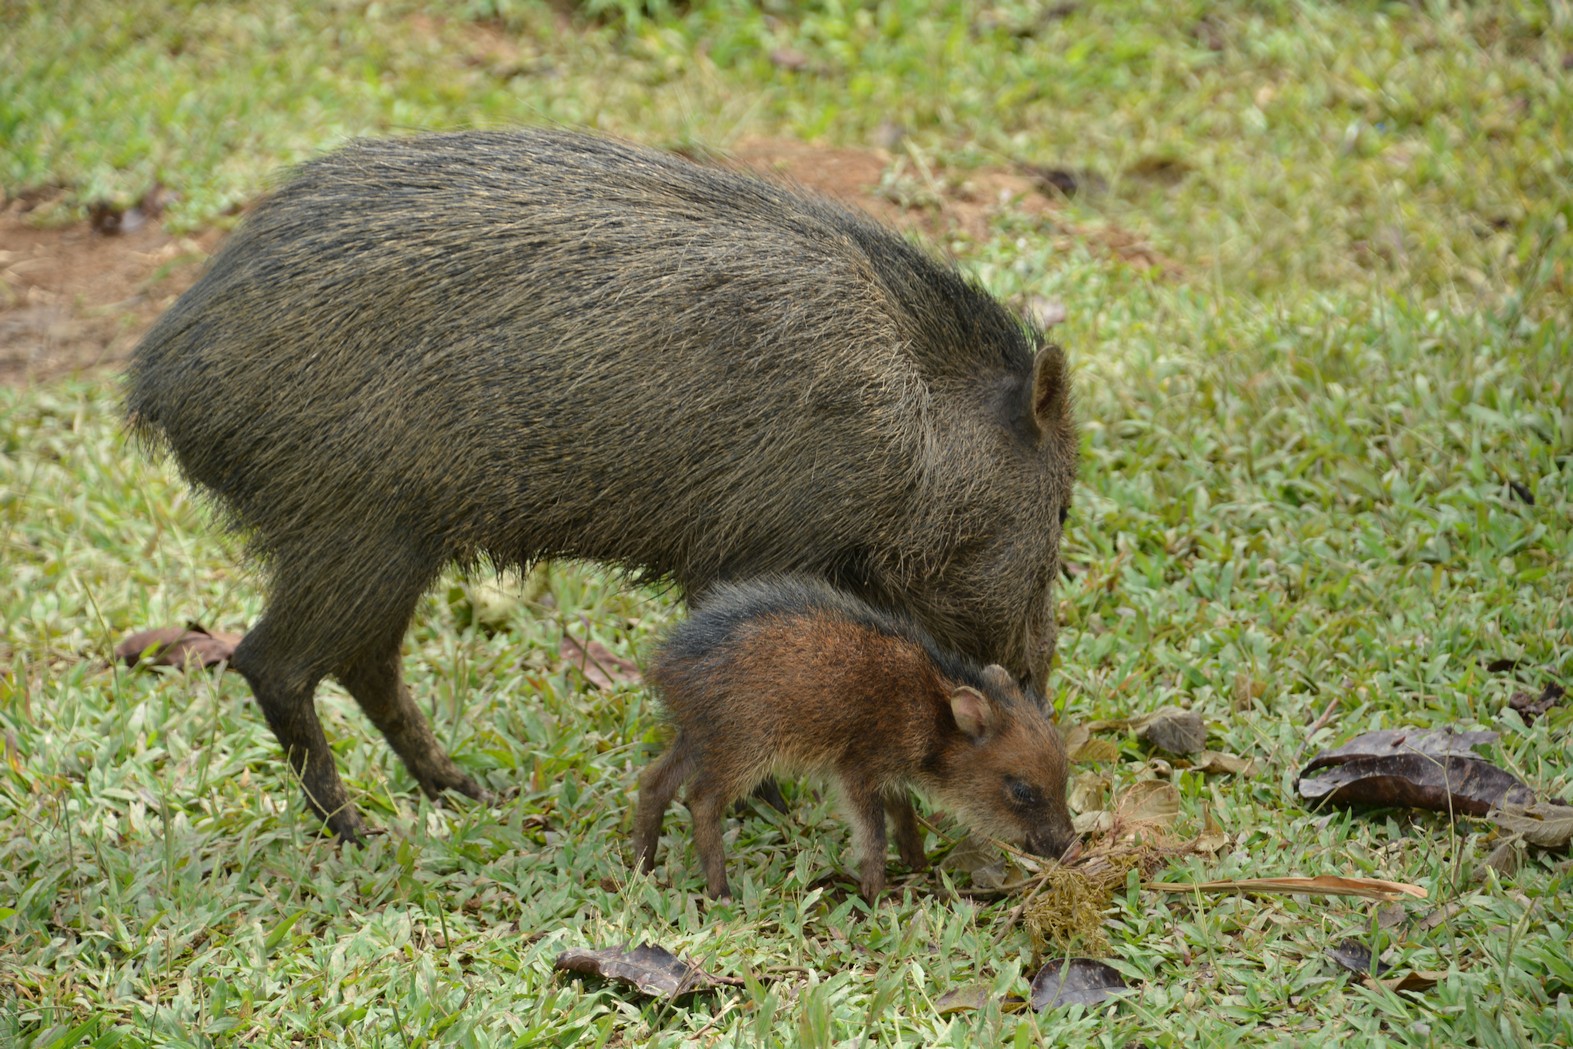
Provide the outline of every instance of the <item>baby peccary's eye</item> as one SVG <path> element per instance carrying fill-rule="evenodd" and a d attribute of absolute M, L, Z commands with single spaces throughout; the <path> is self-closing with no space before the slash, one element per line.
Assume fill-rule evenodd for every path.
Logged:
<path fill-rule="evenodd" d="M 1012 801 L 1016 804 L 1023 807 L 1035 807 L 1038 802 L 1038 792 L 1031 786 L 1013 777 L 1007 777 L 1006 782 L 1008 792 Z"/>

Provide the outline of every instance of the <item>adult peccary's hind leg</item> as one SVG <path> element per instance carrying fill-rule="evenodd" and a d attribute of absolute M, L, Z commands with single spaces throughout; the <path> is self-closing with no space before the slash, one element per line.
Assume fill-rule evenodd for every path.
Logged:
<path fill-rule="evenodd" d="M 341 781 L 312 700 L 316 685 L 327 673 L 336 676 L 387 737 L 424 790 L 432 796 L 449 787 L 479 797 L 481 788 L 455 767 L 436 742 L 429 725 L 399 680 L 398 649 L 416 602 L 440 564 L 440 558 L 423 556 L 408 543 L 371 533 L 346 536 L 313 536 L 309 548 L 272 551 L 273 576 L 264 616 L 238 647 L 232 664 L 247 678 L 269 723 L 305 789 L 307 804 L 341 840 L 355 841 L 364 827 Z"/>
<path fill-rule="evenodd" d="M 277 607 L 273 606 L 238 645 L 231 663 L 247 680 L 269 725 L 279 741 L 292 768 L 303 786 L 308 806 L 341 841 L 356 842 L 364 828 L 340 778 L 314 706 L 313 694 L 322 674 L 290 651 Z"/>
<path fill-rule="evenodd" d="M 478 800 L 487 800 L 488 793 L 455 764 L 438 743 L 427 718 L 414 702 L 407 686 L 403 684 L 400 663 L 402 626 L 399 633 L 384 639 L 382 644 L 367 649 L 337 674 L 337 678 L 382 733 L 426 795 L 436 801 L 448 789 Z"/>

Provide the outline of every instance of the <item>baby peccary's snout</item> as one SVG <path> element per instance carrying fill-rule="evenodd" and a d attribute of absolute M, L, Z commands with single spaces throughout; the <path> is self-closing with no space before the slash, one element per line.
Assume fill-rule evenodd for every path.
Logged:
<path fill-rule="evenodd" d="M 903 615 L 881 611 L 818 580 L 779 577 L 720 587 L 660 646 L 648 674 L 677 732 L 672 746 L 642 777 L 633 846 L 637 864 L 652 871 L 664 812 L 685 782 L 695 844 L 712 896 L 729 897 L 720 823 L 727 806 L 772 774 L 817 776 L 831 782 L 852 829 L 863 894 L 872 901 L 884 890 L 888 816 L 903 863 L 918 869 L 927 861 L 910 794 L 914 790 L 929 796 L 974 828 L 1044 855 L 1063 855 L 1075 841 L 1066 804 L 1066 762 L 1062 743 L 1040 699 L 1025 694 L 1008 671 L 997 665 L 983 667 L 940 649 L 923 629 Z"/>

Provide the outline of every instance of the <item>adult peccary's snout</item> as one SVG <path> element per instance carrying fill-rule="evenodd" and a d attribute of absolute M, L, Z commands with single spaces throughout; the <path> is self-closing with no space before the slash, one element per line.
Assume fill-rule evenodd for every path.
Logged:
<path fill-rule="evenodd" d="M 216 496 L 268 571 L 268 605 L 233 657 L 304 783 L 310 804 L 342 838 L 354 838 L 361 825 L 338 777 L 311 699 L 321 677 L 336 676 L 381 730 L 426 792 L 482 792 L 443 752 L 400 679 L 399 646 L 417 600 L 449 562 L 523 565 L 546 557 L 591 559 L 678 583 L 692 599 L 719 581 L 784 570 L 818 575 L 879 604 L 904 607 L 944 645 L 1040 681 L 1054 647 L 1053 599 L 1061 526 L 1076 466 L 1063 355 L 981 290 L 865 217 L 768 182 L 617 142 L 561 131 L 450 134 L 358 143 L 310 163 L 254 213 L 135 350 L 126 404 L 136 432 L 169 445 L 189 479 Z"/>

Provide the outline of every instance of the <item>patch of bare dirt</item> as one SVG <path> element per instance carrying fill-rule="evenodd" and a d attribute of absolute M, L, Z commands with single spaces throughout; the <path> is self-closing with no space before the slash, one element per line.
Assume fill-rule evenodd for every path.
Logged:
<path fill-rule="evenodd" d="M 196 280 L 203 262 L 223 237 L 217 230 L 189 237 L 171 236 L 153 219 L 119 232 L 101 232 L 86 222 L 63 229 L 39 229 L 26 224 L 26 202 L 14 201 L 0 213 L 0 384 L 21 385 L 72 373 L 120 367 L 137 340 L 163 309 Z M 985 240 L 1006 217 L 1065 246 L 1077 244 L 1169 275 L 1177 268 L 1136 235 L 1116 228 L 1077 228 L 1059 214 L 1058 200 L 1028 173 L 992 169 L 963 173 L 930 170 L 885 150 L 827 147 L 781 139 L 748 139 L 736 145 L 728 162 L 803 186 L 848 203 L 897 228 L 916 230 L 935 244 Z"/>
<path fill-rule="evenodd" d="M 26 224 L 24 206 L 15 202 L 0 213 L 0 382 L 16 385 L 120 364 L 156 316 L 196 279 L 202 262 L 222 236 L 216 230 L 194 237 L 173 237 L 151 220 L 127 232 L 101 233 L 85 222 L 62 229 L 39 229 Z"/>

